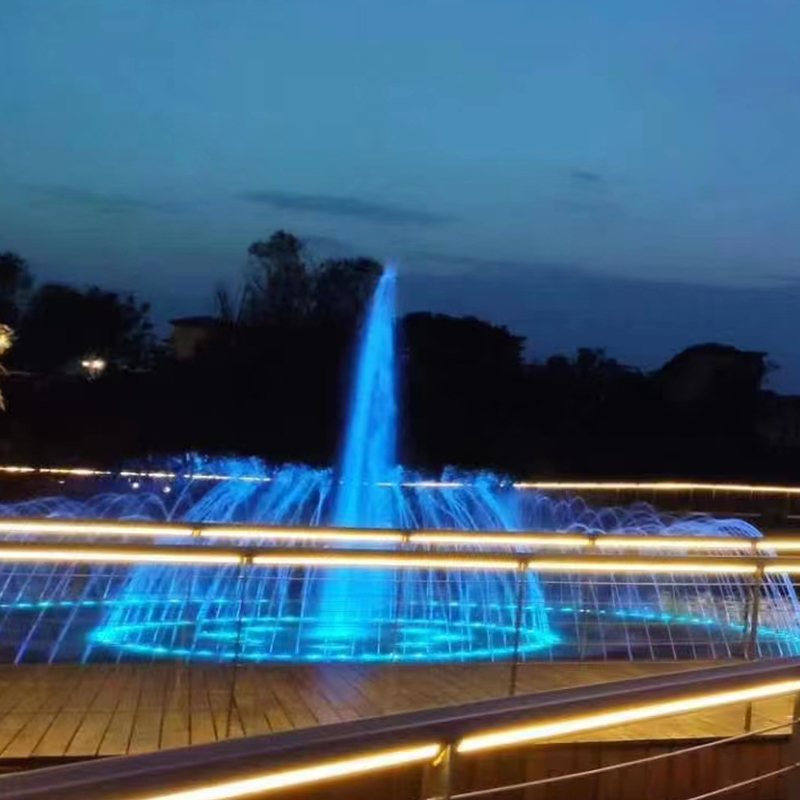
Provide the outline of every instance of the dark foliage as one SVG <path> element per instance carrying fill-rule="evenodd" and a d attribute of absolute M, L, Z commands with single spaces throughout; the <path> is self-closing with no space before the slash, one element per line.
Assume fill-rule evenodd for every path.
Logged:
<path fill-rule="evenodd" d="M 0 418 L 5 458 L 16 461 L 102 463 L 188 451 L 258 455 L 272 462 L 299 461 L 328 466 L 336 461 L 352 372 L 357 330 L 382 267 L 371 259 L 314 261 L 293 234 L 279 232 L 249 248 L 251 258 L 240 303 L 218 292 L 219 317 L 193 358 L 179 361 L 167 355 L 154 359 L 147 307 L 112 293 L 46 284 L 33 294 L 21 319 L 15 359 L 36 372 L 33 376 L 11 376 L 4 385 L 12 412 Z M 763 379 L 770 366 L 764 355 L 711 344 L 688 349 L 651 375 L 626 367 L 596 348 L 527 364 L 522 337 L 478 319 L 420 313 L 406 316 L 398 326 L 402 420 L 402 459 L 407 465 L 434 472 L 446 464 L 497 470 L 519 475 L 720 478 L 741 476 L 791 480 L 800 477 L 799 442 L 785 436 L 800 408 L 762 390 Z M 133 366 L 147 364 L 145 371 L 110 370 L 95 382 L 63 374 L 63 365 L 90 352 Z M 23 269 L 4 295 L 0 268 L 0 295 L 21 310 L 27 284 Z"/>

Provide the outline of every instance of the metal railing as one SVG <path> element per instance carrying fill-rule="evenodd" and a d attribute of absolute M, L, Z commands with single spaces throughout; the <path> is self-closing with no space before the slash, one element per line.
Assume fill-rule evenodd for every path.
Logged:
<path fill-rule="evenodd" d="M 682 554 L 668 538 L 626 536 L 594 537 L 565 536 L 568 552 L 555 552 L 559 535 L 541 535 L 543 552 L 488 549 L 452 550 L 438 539 L 416 545 L 411 532 L 391 549 L 363 550 L 306 544 L 290 546 L 218 546 L 213 526 L 183 544 L 145 544 L 26 540 L 0 542 L 0 642 L 18 663 L 38 647 L 45 649 L 55 626 L 97 623 L 104 612 L 103 633 L 95 639 L 96 650 L 108 645 L 136 656 L 215 659 L 224 663 L 257 661 L 261 651 L 247 646 L 250 622 L 267 619 L 278 625 L 283 617 L 298 619 L 307 612 L 307 601 L 337 570 L 366 571 L 367 580 L 351 579 L 349 593 L 327 597 L 327 603 L 342 619 L 358 612 L 372 582 L 383 582 L 387 608 L 402 608 L 408 625 L 440 625 L 441 648 L 427 657 L 419 646 L 421 660 L 468 660 L 473 654 L 485 660 L 510 661 L 509 692 L 517 689 L 517 665 L 520 661 L 553 658 L 728 658 L 800 654 L 800 621 L 791 576 L 800 574 L 800 558 L 778 554 L 743 541 L 746 553 L 729 551 L 723 538 L 720 556 L 692 550 L 693 541 L 679 539 Z M 383 649 L 414 646 L 394 619 L 382 622 Z M 200 647 L 187 640 L 189 626 L 212 625 L 204 634 L 216 642 L 231 642 L 227 649 Z M 478 653 L 457 653 L 454 637 L 475 638 L 474 633 L 488 640 Z M 134 570 L 141 567 L 161 567 L 173 570 L 156 575 Z M 64 654 L 70 638 L 60 633 L 56 637 Z M 798 540 L 786 540 L 789 553 L 800 547 Z M 663 543 L 667 555 L 655 553 L 654 545 Z M 168 648 L 155 634 L 169 635 Z M 223 582 L 213 577 L 224 569 Z"/>
<path fill-rule="evenodd" d="M 230 800 L 298 786 L 312 793 L 319 782 L 355 783 L 368 774 L 409 769 L 418 798 L 451 798 L 475 796 L 467 787 L 471 759 L 511 749 L 515 752 L 555 739 L 633 722 L 731 706 L 800 692 L 800 664 L 795 661 L 776 661 L 689 671 L 676 675 L 637 679 L 391 716 L 131 757 L 90 762 L 0 778 L 0 796 L 7 800 L 92 798 L 96 800 L 167 800 Z M 781 727 L 792 725 L 792 752 L 797 754 L 798 734 L 797 711 Z"/>

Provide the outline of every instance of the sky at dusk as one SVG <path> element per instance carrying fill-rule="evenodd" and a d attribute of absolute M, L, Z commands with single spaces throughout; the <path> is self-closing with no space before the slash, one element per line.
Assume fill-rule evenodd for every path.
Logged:
<path fill-rule="evenodd" d="M 172 315 L 210 312 L 213 284 L 238 280 L 250 242 L 284 227 L 307 239 L 318 256 L 365 254 L 398 264 L 403 308 L 472 313 L 526 334 L 533 356 L 601 345 L 623 361 L 650 368 L 691 343 L 714 340 L 768 352 L 782 368 L 772 381 L 776 389 L 800 391 L 800 6 L 795 0 L 381 0 L 3 0 L 0 4 L 0 247 L 25 255 L 39 279 L 101 284 L 150 298 L 161 325 Z"/>

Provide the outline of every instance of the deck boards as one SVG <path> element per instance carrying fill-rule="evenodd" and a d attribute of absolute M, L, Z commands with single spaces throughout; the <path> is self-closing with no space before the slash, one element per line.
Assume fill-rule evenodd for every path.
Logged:
<path fill-rule="evenodd" d="M 327 665 L 274 667 L 252 666 L 238 667 L 164 664 L 52 665 L 0 666 L 0 761 L 13 758 L 115 755 L 131 754 L 345 721 L 366 717 L 506 696 L 510 684 L 508 664 L 438 665 Z M 607 662 L 603 663 L 525 664 L 518 671 L 518 694 L 698 668 L 699 662 Z M 741 706 L 619 727 L 572 737 L 576 741 L 617 740 L 689 739 L 741 733 L 746 710 Z M 789 719 L 792 700 L 787 697 L 758 702 L 753 709 L 753 728 L 760 728 Z"/>

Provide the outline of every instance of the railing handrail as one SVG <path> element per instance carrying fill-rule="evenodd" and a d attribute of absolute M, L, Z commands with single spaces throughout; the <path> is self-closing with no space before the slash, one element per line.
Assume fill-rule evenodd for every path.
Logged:
<path fill-rule="evenodd" d="M 515 553 L 507 551 L 475 551 L 461 552 L 405 549 L 375 550 L 267 546 L 251 547 L 233 546 L 227 547 L 163 544 L 148 545 L 59 542 L 0 541 L 0 562 L 46 563 L 71 563 L 169 564 L 177 566 L 201 566 L 240 565 L 262 567 L 352 567 L 400 569 L 471 570 L 518 572 L 608 574 L 706 574 L 752 576 L 767 574 L 800 574 L 800 556 L 773 555 L 760 551 L 755 555 L 728 553 L 721 555 L 674 554 L 668 555 L 644 555 L 640 553 L 598 554 L 595 548 L 564 554 Z"/>
<path fill-rule="evenodd" d="M 502 547 L 517 551 L 555 550 L 580 551 L 656 550 L 719 551 L 758 554 L 764 552 L 800 552 L 800 537 L 790 531 L 773 531 L 770 537 L 735 535 L 710 535 L 699 529 L 694 533 L 688 528 L 678 533 L 650 534 L 632 530 L 601 532 L 523 530 L 519 531 L 497 530 L 466 531 L 456 530 L 345 528 L 215 523 L 211 522 L 164 522 L 144 520 L 71 519 L 21 517 L 0 517 L 0 536 L 21 535 L 35 538 L 53 536 L 101 539 L 120 537 L 153 539 L 261 541 L 267 539 L 279 542 L 342 543 L 350 547 L 355 543 L 418 546 L 430 548 L 467 546 L 473 549 Z"/>
<path fill-rule="evenodd" d="M 24 800 L 41 797 L 56 800 L 89 797 L 99 800 L 120 796 L 143 797 L 157 787 L 162 791 L 175 790 L 188 780 L 194 783 L 206 776 L 213 781 L 234 780 L 255 770 L 307 764 L 310 756 L 332 758 L 431 741 L 452 744 L 485 731 L 525 723 L 541 723 L 582 715 L 608 712 L 645 703 L 664 703 L 681 698 L 744 690 L 770 682 L 800 681 L 800 661 L 793 659 L 710 667 L 681 672 L 523 695 L 444 708 L 404 713 L 275 734 L 270 734 L 133 756 L 107 759 L 0 777 L 0 795 L 6 800 Z"/>

